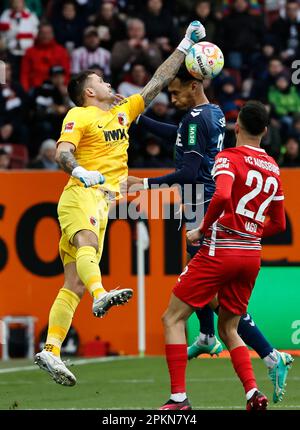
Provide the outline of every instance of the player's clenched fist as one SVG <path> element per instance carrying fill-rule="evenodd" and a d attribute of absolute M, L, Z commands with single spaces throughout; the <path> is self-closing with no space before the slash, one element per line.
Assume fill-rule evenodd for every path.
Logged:
<path fill-rule="evenodd" d="M 80 166 L 78 166 L 72 170 L 72 176 L 78 179 L 83 183 L 86 188 L 89 187 L 99 184 L 103 184 L 105 182 L 105 178 L 104 177 L 100 172 L 96 171 L 91 171 L 87 170 Z"/>
<path fill-rule="evenodd" d="M 188 245 L 199 246 L 200 243 L 199 243 L 203 236 L 203 232 L 202 234 L 200 228 L 196 228 L 196 229 L 191 230 L 186 233 L 186 238 Z"/>
<path fill-rule="evenodd" d="M 205 28 L 201 23 L 200 21 L 196 20 L 192 22 L 191 22 L 188 27 L 185 34 L 185 37 L 189 39 L 195 43 L 199 42 L 202 39 L 206 36 L 206 33 Z"/>
<path fill-rule="evenodd" d="M 204 27 L 201 23 L 201 22 L 196 20 L 190 23 L 186 31 L 184 39 L 180 43 L 177 48 L 185 54 L 187 54 L 189 50 L 194 44 L 198 42 L 206 36 L 206 32 Z"/>

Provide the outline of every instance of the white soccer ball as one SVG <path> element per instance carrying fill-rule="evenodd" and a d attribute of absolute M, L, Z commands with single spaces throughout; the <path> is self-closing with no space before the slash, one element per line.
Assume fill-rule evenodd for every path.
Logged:
<path fill-rule="evenodd" d="M 210 42 L 203 41 L 195 44 L 191 48 L 185 58 L 185 64 L 187 69 L 191 75 L 197 79 L 203 80 L 207 78 L 212 79 L 218 75 L 221 71 L 224 65 L 224 57 L 222 52 L 220 48 L 216 45 Z"/>

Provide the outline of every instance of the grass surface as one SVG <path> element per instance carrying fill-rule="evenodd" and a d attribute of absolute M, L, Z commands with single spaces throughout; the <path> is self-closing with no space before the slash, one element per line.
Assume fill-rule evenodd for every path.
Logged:
<path fill-rule="evenodd" d="M 131 358 L 122 357 L 112 361 L 103 361 L 83 363 L 74 361 L 74 365 L 69 369 L 77 376 L 77 385 L 73 387 L 66 387 L 58 385 L 51 380 L 48 374 L 32 366 L 32 362 L 24 360 L 12 360 L 7 363 L 0 363 L 0 409 L 152 409 L 156 409 L 168 399 L 169 391 L 169 379 L 166 365 L 163 357 Z M 242 386 L 233 371 L 230 360 L 225 358 L 208 358 L 193 360 L 189 363 L 187 370 L 187 387 L 190 400 L 194 409 L 244 409 L 246 405 Z M 262 361 L 258 359 L 252 360 L 259 387 L 269 398 L 269 409 L 300 409 L 300 393 L 299 389 L 300 373 L 300 358 L 296 357 L 288 377 L 287 392 L 283 401 L 275 406 L 272 402 L 272 385 L 268 377 L 266 368 Z"/>

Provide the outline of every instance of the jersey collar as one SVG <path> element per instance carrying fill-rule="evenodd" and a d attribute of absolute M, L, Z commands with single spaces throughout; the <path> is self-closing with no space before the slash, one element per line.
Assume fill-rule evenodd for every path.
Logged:
<path fill-rule="evenodd" d="M 266 152 L 265 150 L 261 148 L 255 147 L 248 145 L 243 145 L 243 146 L 256 151 L 265 153 Z"/>

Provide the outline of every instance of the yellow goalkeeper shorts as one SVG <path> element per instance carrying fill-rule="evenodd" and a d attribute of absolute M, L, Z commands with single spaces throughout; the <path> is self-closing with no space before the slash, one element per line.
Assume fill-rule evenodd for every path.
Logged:
<path fill-rule="evenodd" d="M 74 235 L 81 230 L 89 230 L 94 232 L 98 239 L 98 249 L 97 258 L 99 263 L 102 255 L 105 232 L 108 220 L 109 205 L 109 201 L 104 192 L 99 189 L 93 188 L 86 188 L 75 185 L 64 189 L 58 204 L 58 217 L 62 234 L 59 245 L 60 256 L 64 265 L 75 261 L 77 249 L 73 244 Z"/>

